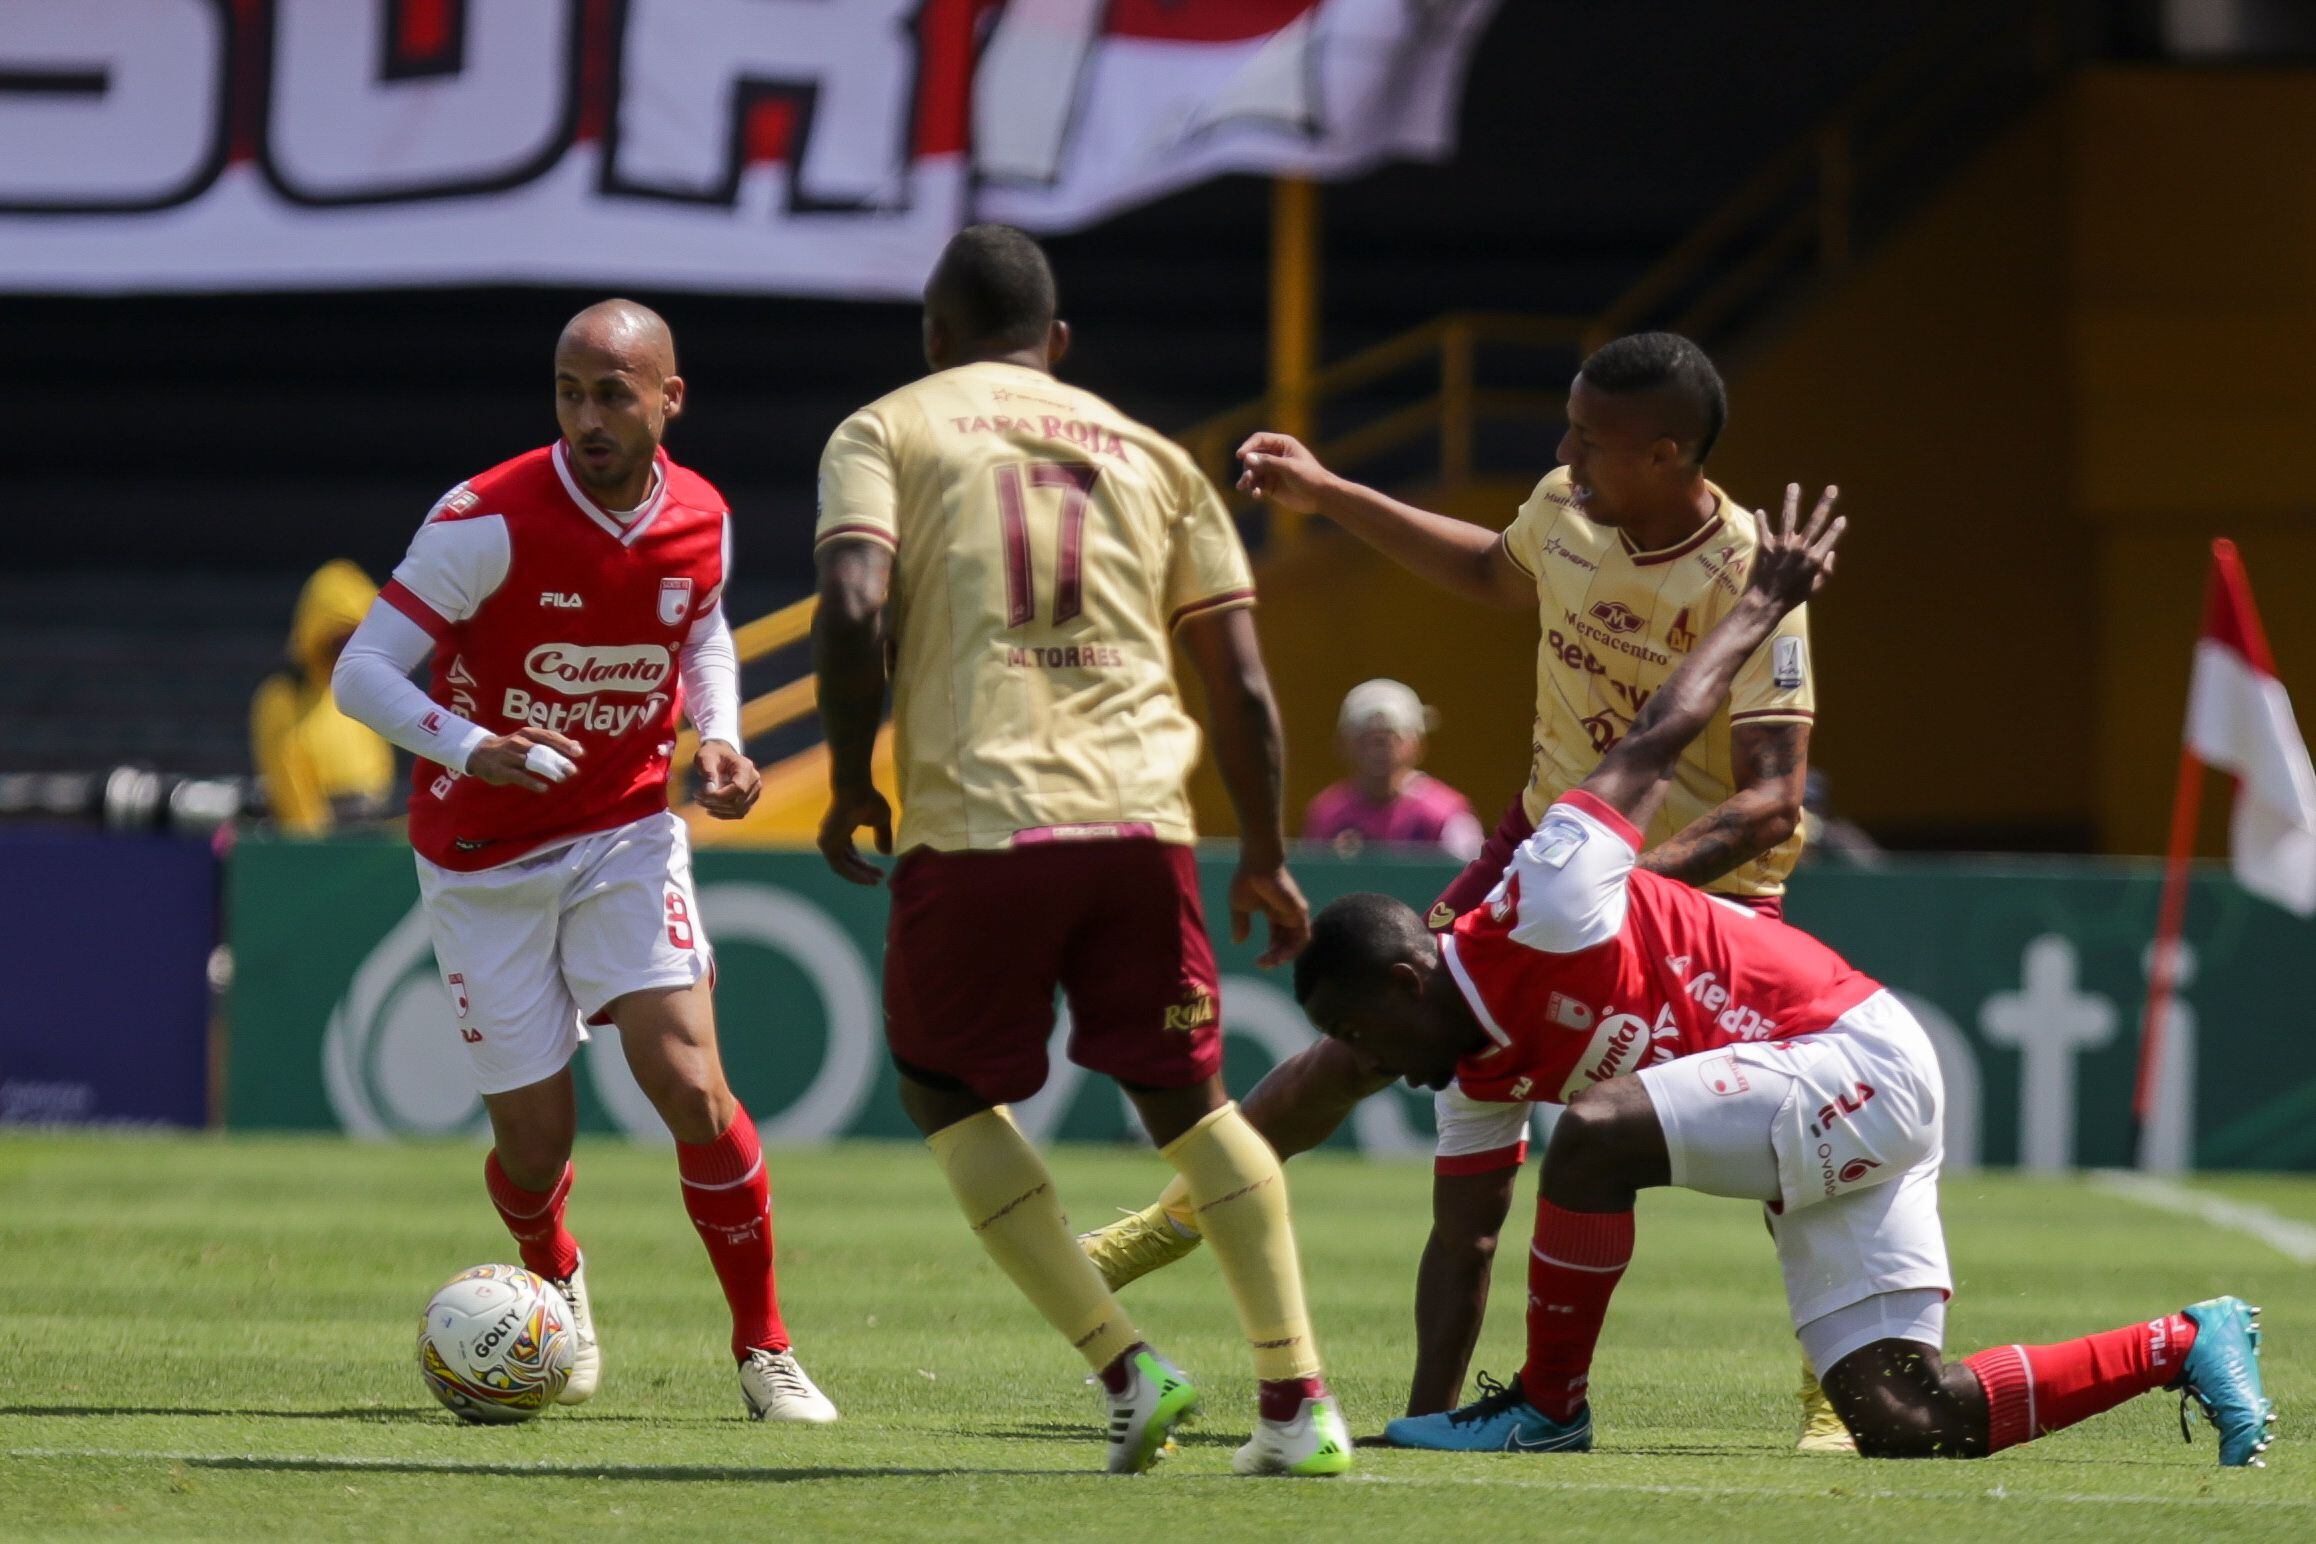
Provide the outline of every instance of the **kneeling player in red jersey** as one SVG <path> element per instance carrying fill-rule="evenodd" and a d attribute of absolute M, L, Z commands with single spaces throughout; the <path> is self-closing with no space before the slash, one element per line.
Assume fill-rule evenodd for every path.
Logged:
<path fill-rule="evenodd" d="M 1978 1457 L 2070 1425 L 2159 1386 L 2182 1390 L 2219 1429 L 2222 1464 L 2258 1464 L 2273 1416 L 2259 1376 L 2257 1310 L 2230 1296 L 2067 1344 L 1993 1347 L 1950 1365 L 1940 1356 L 1950 1279 L 1936 1202 L 1944 1089 L 1926 1034 L 1893 996 L 1809 935 L 1635 867 L 1640 834 L 1684 745 L 1711 719 L 1740 664 L 1830 572 L 1839 527 L 1827 498 L 1797 534 L 1798 489 L 1789 488 L 1780 531 L 1765 530 L 1743 599 L 1678 668 L 1591 775 L 1555 803 L 1486 900 L 1439 938 L 1404 904 L 1375 894 L 1346 897 L 1322 911 L 1296 968 L 1296 993 L 1316 1027 L 1354 1053 L 1368 1073 L 1455 1093 L 1456 1120 L 1520 1127 L 1535 1100 L 1566 1105 L 1545 1159 L 1531 1259 L 1527 1360 L 1515 1381 L 1458 1410 L 1391 1421 L 1387 1440 L 1442 1450 L 1579 1451 L 1592 1446 L 1588 1372 L 1610 1298 L 1631 1256 L 1636 1191 L 1665 1184 L 1768 1204 L 1797 1335 L 1863 1455 Z"/>
<path fill-rule="evenodd" d="M 755 1419 L 831 1422 L 838 1412 L 798 1365 L 777 1307 L 769 1186 L 754 1126 L 721 1073 L 711 994 L 713 960 L 694 896 L 685 826 L 668 810 L 666 787 L 679 710 L 700 729 L 701 805 L 720 819 L 743 816 L 759 794 L 757 770 L 740 749 L 737 660 L 721 603 L 730 560 L 728 507 L 710 483 L 670 461 L 659 442 L 684 401 L 671 335 L 659 316 L 631 302 L 606 301 L 575 316 L 556 345 L 554 389 L 562 438 L 457 486 L 437 504 L 335 667 L 339 707 L 417 757 L 409 825 L 434 946 L 495 1136 L 485 1183 L 528 1268 L 555 1282 L 572 1305 L 581 1353 L 561 1402 L 580 1403 L 597 1389 L 601 1364 L 581 1253 L 564 1220 L 577 1108 L 568 1063 L 590 1026 L 615 1025 L 630 1067 L 676 1139 L 683 1198 L 728 1297 L 744 1404 Z M 407 678 L 431 657 L 431 696 Z"/>

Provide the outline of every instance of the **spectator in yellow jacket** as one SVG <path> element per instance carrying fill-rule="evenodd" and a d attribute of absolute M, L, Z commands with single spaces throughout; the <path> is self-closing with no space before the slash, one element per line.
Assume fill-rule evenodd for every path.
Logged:
<path fill-rule="evenodd" d="M 264 778 L 271 816 L 283 830 L 305 834 L 325 832 L 340 824 L 376 820 L 388 812 L 394 774 L 393 750 L 383 738 L 338 711 L 331 695 L 331 674 L 338 655 L 378 592 L 369 577 L 351 561 L 332 560 L 309 577 L 296 604 L 288 647 L 289 668 L 265 680 L 252 704 L 252 750 L 256 768 Z"/>

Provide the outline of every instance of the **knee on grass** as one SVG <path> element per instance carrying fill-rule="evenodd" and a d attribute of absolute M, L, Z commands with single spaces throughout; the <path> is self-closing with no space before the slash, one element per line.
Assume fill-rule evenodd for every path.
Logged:
<path fill-rule="evenodd" d="M 1927 1350 L 1888 1341 L 1845 1358 L 1825 1381 L 1826 1391 L 1853 1437 L 1860 1456 L 1876 1458 L 1965 1458 L 1985 1456 L 1983 1415 L 1975 1418 L 1970 1394 L 1976 1389 L 1966 1369 L 1947 1369 Z"/>

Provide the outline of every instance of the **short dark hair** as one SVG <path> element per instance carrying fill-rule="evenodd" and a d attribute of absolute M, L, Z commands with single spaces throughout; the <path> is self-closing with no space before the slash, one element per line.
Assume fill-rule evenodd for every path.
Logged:
<path fill-rule="evenodd" d="M 1015 347 L 1033 347 L 1043 342 L 1057 312 L 1058 296 L 1053 271 L 1041 246 L 1023 230 L 1004 224 L 986 223 L 967 226 L 949 240 L 928 287 L 927 300 L 960 334 L 960 343 L 1000 343 Z"/>
<path fill-rule="evenodd" d="M 1315 915 L 1309 941 L 1295 959 L 1293 986 L 1298 1003 L 1306 1003 L 1323 983 L 1334 980 L 1361 987 L 1379 981 L 1391 965 L 1421 958 L 1429 937 L 1418 914 L 1400 900 L 1379 893 L 1355 891 L 1328 904 Z"/>
<path fill-rule="evenodd" d="M 1667 432 L 1701 466 L 1707 459 L 1727 421 L 1726 391 L 1721 376 L 1702 348 L 1690 339 L 1670 332 L 1649 332 L 1622 336 L 1600 347 L 1584 360 L 1578 373 L 1597 390 L 1616 394 L 1662 392 L 1676 415 L 1666 425 Z"/>

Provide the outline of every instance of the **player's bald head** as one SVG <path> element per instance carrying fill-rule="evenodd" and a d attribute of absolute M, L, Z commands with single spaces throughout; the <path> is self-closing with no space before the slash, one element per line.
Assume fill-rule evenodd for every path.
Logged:
<path fill-rule="evenodd" d="M 556 411 L 571 469 L 609 509 L 637 508 L 647 493 L 666 426 L 684 410 L 685 384 L 678 373 L 671 331 L 656 311 L 628 299 L 609 299 L 590 306 L 569 319 L 559 336 L 552 365 Z"/>
<path fill-rule="evenodd" d="M 1046 348 L 1054 329 L 1058 300 L 1055 278 L 1044 251 L 1032 237 L 1012 226 L 990 223 L 968 226 L 950 239 L 925 288 L 927 352 L 938 366 L 972 357 Z"/>
<path fill-rule="evenodd" d="M 612 298 L 590 305 L 569 319 L 559 336 L 555 352 L 558 368 L 567 360 L 581 354 L 612 362 L 654 384 L 678 373 L 673 334 L 664 319 L 650 308 L 628 299 Z"/>
<path fill-rule="evenodd" d="M 1686 337 L 1667 332 L 1648 332 L 1619 337 L 1592 353 L 1580 366 L 1579 379 L 1597 391 L 1633 401 L 1649 410 L 1659 433 L 1676 441 L 1689 462 L 1701 466 L 1713 448 L 1727 419 L 1726 391 L 1720 375 L 1702 348 Z"/>

